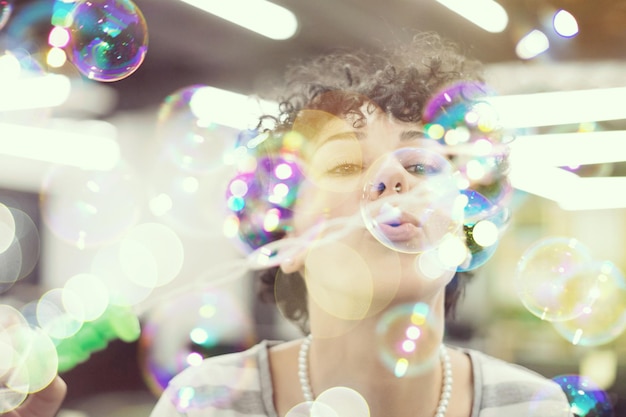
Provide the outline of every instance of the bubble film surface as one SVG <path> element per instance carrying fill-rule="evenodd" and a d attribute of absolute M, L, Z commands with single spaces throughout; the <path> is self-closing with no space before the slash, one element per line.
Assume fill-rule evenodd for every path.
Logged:
<path fill-rule="evenodd" d="M 518 295 L 523 304 L 531 313 L 544 320 L 551 321 L 562 321 L 574 318 L 582 314 L 593 302 L 593 289 L 595 285 L 595 277 L 584 273 L 585 266 L 593 260 L 587 247 L 576 239 L 565 237 L 549 237 L 537 241 L 524 252 L 518 263 L 515 280 Z"/>
<path fill-rule="evenodd" d="M 626 328 L 626 281 L 622 272 L 616 265 L 609 261 L 594 261 L 582 269 L 581 274 L 587 276 L 589 281 L 593 280 L 594 284 L 590 291 L 591 297 L 591 304 L 584 308 L 581 314 L 569 320 L 554 322 L 552 324 L 559 334 L 574 345 L 589 346 L 598 346 L 612 342 L 622 334 Z"/>
<path fill-rule="evenodd" d="M 405 376 L 416 375 L 430 369 L 438 360 L 439 346 L 436 335 L 438 320 L 428 305 L 423 303 L 410 303 L 397 306 L 385 311 L 377 325 L 376 345 L 382 362 L 396 377 L 400 378 Z"/>
<path fill-rule="evenodd" d="M 577 416 L 584 417 L 613 417 L 614 413 L 612 403 L 606 392 L 599 388 L 596 383 L 589 378 L 581 375 L 560 375 L 551 379 L 561 386 L 569 401 L 572 413 Z"/>
<path fill-rule="evenodd" d="M 103 82 L 111 82 L 118 81 L 129 76 L 137 70 L 143 62 L 147 52 L 148 42 L 148 28 L 144 17 L 140 9 L 131 0 L 81 0 L 76 2 L 69 15 L 65 18 L 64 23 L 70 34 L 70 40 L 66 48 L 69 59 L 79 71 L 90 79 Z"/>

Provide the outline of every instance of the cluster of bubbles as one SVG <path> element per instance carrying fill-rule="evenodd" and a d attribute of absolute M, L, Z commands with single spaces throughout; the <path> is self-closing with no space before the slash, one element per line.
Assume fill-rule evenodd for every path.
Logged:
<path fill-rule="evenodd" d="M 518 263 L 515 279 L 518 295 L 523 304 L 532 314 L 551 323 L 559 334 L 574 345 L 595 346 L 606 344 L 616 339 L 626 328 L 626 280 L 622 271 L 613 262 L 596 260 L 588 247 L 576 239 L 567 237 L 549 237 L 541 239 L 526 249 Z"/>

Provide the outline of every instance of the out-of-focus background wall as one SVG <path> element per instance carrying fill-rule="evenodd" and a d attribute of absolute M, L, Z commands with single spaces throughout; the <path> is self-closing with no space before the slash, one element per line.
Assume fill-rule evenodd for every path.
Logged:
<path fill-rule="evenodd" d="M 235 240 L 224 236 L 224 184 L 230 170 L 221 155 L 254 117 L 273 105 L 250 97 L 265 96 L 291 60 L 348 47 L 382 48 L 394 39 L 409 37 L 412 30 L 436 31 L 458 43 L 465 52 L 485 62 L 487 81 L 506 102 L 506 123 L 520 130 L 512 145 L 512 217 L 491 260 L 477 272 L 447 332 L 449 342 L 480 349 L 495 356 L 524 365 L 549 377 L 576 375 L 590 378 L 611 400 L 616 415 L 626 415 L 626 335 L 626 290 L 621 271 L 626 271 L 626 110 L 626 2 L 613 0 L 476 0 L 365 0 L 273 1 L 286 9 L 276 15 L 254 9 L 256 2 L 169 0 L 134 0 L 146 24 L 125 32 L 127 45 L 148 48 L 144 60 L 133 62 L 128 49 L 118 52 L 130 65 L 116 74 L 104 66 L 90 69 L 77 55 L 66 62 L 64 54 L 78 49 L 74 38 L 64 47 L 63 32 L 54 31 L 73 7 L 89 9 L 87 0 L 0 0 L 0 249 L 0 304 L 13 306 L 29 319 L 45 318 L 57 334 L 81 334 L 81 346 L 66 343 L 64 352 L 76 362 L 60 364 L 70 389 L 62 416 L 147 416 L 162 386 L 174 373 L 206 356 L 243 349 L 262 339 L 290 339 L 299 334 L 273 307 L 257 302 L 252 276 L 241 263 L 245 253 Z M 565 283 L 557 292 L 588 291 L 608 307 L 584 324 L 537 317 L 515 290 L 524 254 L 538 241 L 562 236 L 580 243 L 573 252 L 595 266 L 588 274 L 609 278 L 612 298 L 597 288 Z M 80 310 L 86 324 L 62 311 L 61 290 L 69 285 L 77 295 L 88 299 L 91 309 Z M 132 11 L 122 11 L 116 26 L 112 11 L 129 4 L 128 0 L 99 0 L 96 8 L 104 19 L 115 29 L 134 17 Z M 190 96 L 199 88 L 207 94 L 195 96 L 210 125 L 192 124 Z M 257 24 L 268 23 L 270 33 L 264 35 L 224 19 L 228 16 Z M 116 304 L 133 307 L 106 310 L 108 301 L 97 294 L 117 294 Z M 194 134 L 175 137 L 187 128 Z M 555 248 L 546 243 L 544 255 Z"/>

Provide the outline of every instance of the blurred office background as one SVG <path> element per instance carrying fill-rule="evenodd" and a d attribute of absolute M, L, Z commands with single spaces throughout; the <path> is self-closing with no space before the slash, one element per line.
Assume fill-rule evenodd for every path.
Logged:
<path fill-rule="evenodd" d="M 590 378 L 611 400 L 616 416 L 626 415 L 626 337 L 622 331 L 626 321 L 626 289 L 616 285 L 609 309 L 599 327 L 582 335 L 532 314 L 517 295 L 514 282 L 523 253 L 540 239 L 566 236 L 582 243 L 593 261 L 604 262 L 604 274 L 618 278 L 626 268 L 626 110 L 626 0 L 484 0 L 478 1 L 426 0 L 363 0 L 273 1 L 286 9 L 277 15 L 253 10 L 253 0 L 221 10 L 269 25 L 271 33 L 261 34 L 200 7 L 221 2 L 181 0 L 134 0 L 145 20 L 148 38 L 145 59 L 126 76 L 103 75 L 92 77 L 53 53 L 55 12 L 74 3 L 60 0 L 0 0 L 0 184 L 1 220 L 10 212 L 21 234 L 6 244 L 2 259 L 6 273 L 0 282 L 0 303 L 33 312 L 42 296 L 52 303 L 71 279 L 102 271 L 116 289 L 124 288 L 142 331 L 135 335 L 132 321 L 119 321 L 107 340 L 90 339 L 91 347 L 62 373 L 70 386 L 62 417 L 147 416 L 168 377 L 202 357 L 247 348 L 262 339 L 288 339 L 299 335 L 275 308 L 256 301 L 254 284 L 241 262 L 245 252 L 223 233 L 223 187 L 227 172 L 215 156 L 228 147 L 255 114 L 273 104 L 249 97 L 263 96 L 292 60 L 347 47 L 379 48 L 396 38 L 410 37 L 410 30 L 436 31 L 459 43 L 463 50 L 486 63 L 487 82 L 503 97 L 517 97 L 507 121 L 520 131 L 515 150 L 513 216 L 490 262 L 477 272 L 447 333 L 449 340 L 534 369 L 546 376 L 578 375 Z M 197 142 L 164 157 L 169 128 L 175 129 L 176 99 L 184 103 L 186 93 L 206 87 L 210 117 L 220 118 Z M 114 265 L 112 249 L 128 233 L 148 249 L 153 285 L 129 283 L 118 277 L 148 268 L 145 263 Z M 12 79 L 6 55 L 13 55 L 39 79 L 59 76 L 37 85 Z M 237 94 L 212 107 L 210 94 Z M 90 297 L 100 289 L 96 281 L 91 281 Z M 112 7 L 126 2 L 109 0 Z"/>

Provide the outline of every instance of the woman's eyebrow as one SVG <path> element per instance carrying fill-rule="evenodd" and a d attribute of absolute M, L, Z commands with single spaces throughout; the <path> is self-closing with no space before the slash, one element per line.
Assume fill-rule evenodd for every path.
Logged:
<path fill-rule="evenodd" d="M 411 130 L 407 131 L 402 131 L 400 135 L 400 140 L 401 142 L 406 141 L 408 141 L 416 139 L 422 139 L 426 136 L 425 135 L 423 131 L 415 130 Z"/>

